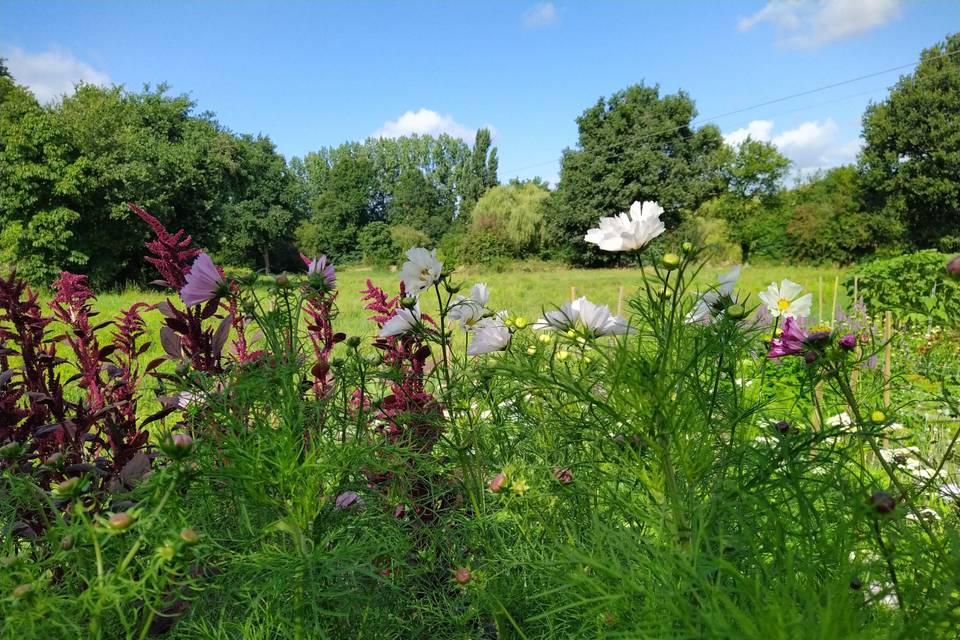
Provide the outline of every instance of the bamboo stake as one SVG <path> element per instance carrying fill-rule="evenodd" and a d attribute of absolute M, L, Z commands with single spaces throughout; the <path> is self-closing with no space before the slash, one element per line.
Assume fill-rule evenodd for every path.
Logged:
<path fill-rule="evenodd" d="M 824 322 L 823 304 L 823 279 L 821 275 L 818 279 L 818 323 L 821 324 Z"/>
<path fill-rule="evenodd" d="M 836 322 L 836 313 L 838 297 L 839 280 L 839 276 L 835 276 L 832 301 L 831 312 L 831 327 L 834 327 Z"/>
<path fill-rule="evenodd" d="M 823 381 L 817 383 L 815 390 L 815 395 L 814 410 L 812 418 L 812 424 L 814 431 L 819 432 L 822 428 L 820 416 L 822 409 L 824 397 Z"/>
<path fill-rule="evenodd" d="M 854 288 L 853 301 L 853 305 L 857 304 L 859 297 L 859 293 L 858 288 L 859 280 L 858 276 L 854 276 Z"/>
<path fill-rule="evenodd" d="M 884 339 L 885 343 L 884 352 L 883 379 L 883 401 L 884 407 L 889 407 L 891 400 L 890 380 L 891 378 L 891 366 L 892 346 L 891 342 L 892 334 L 892 315 L 891 311 L 887 310 L 884 316 Z"/>
<path fill-rule="evenodd" d="M 577 296 L 576 288 L 575 286 L 571 286 L 571 301 L 572 301 L 576 300 Z"/>
<path fill-rule="evenodd" d="M 624 286 L 620 285 L 618 295 L 617 310 L 616 315 L 621 316 L 623 307 L 624 297 Z"/>

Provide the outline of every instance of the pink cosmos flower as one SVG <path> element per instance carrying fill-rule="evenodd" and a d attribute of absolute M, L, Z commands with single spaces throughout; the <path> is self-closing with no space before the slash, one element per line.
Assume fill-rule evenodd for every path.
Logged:
<path fill-rule="evenodd" d="M 771 341 L 771 346 L 768 354 L 768 358 L 778 358 L 793 355 L 799 355 L 803 353 L 808 335 L 799 323 L 792 317 L 788 317 L 784 323 L 781 335 Z"/>
<path fill-rule="evenodd" d="M 203 303 L 219 296 L 225 282 L 221 273 L 207 253 L 201 252 L 195 260 L 185 278 L 186 282 L 180 292 L 180 297 L 188 307 Z"/>
<path fill-rule="evenodd" d="M 302 253 L 299 255 L 306 265 L 308 276 L 312 276 L 317 275 L 321 276 L 329 289 L 334 289 L 336 285 L 336 277 L 334 268 L 332 264 L 325 255 L 315 258 L 311 258 Z"/>

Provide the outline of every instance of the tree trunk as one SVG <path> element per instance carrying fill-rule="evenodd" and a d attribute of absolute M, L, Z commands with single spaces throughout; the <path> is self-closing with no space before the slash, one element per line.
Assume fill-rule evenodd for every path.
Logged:
<path fill-rule="evenodd" d="M 265 268 L 265 272 L 268 276 L 271 274 L 270 261 L 269 256 L 269 252 L 266 248 L 263 251 L 263 256 Z"/>
<path fill-rule="evenodd" d="M 741 252 L 742 264 L 747 265 L 749 262 L 750 247 L 749 243 L 741 243 Z"/>

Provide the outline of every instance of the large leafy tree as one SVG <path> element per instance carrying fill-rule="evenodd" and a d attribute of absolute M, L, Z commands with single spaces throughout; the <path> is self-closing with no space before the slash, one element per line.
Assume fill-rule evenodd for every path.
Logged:
<path fill-rule="evenodd" d="M 465 218 L 469 216 L 477 202 L 487 190 L 495 186 L 499 183 L 497 175 L 498 165 L 497 149 L 492 146 L 492 139 L 489 129 L 484 128 L 477 131 L 474 146 L 469 156 L 461 166 L 461 174 L 459 182 L 459 192 L 460 198 L 459 214 Z"/>
<path fill-rule="evenodd" d="M 235 160 L 230 174 L 229 197 L 223 211 L 223 232 L 219 240 L 220 253 L 229 264 L 260 264 L 270 273 L 272 263 L 284 267 L 293 267 L 289 263 L 294 229 L 303 209 L 301 184 L 288 167 L 283 157 L 276 152 L 274 144 L 267 137 L 243 135 L 237 139 Z"/>
<path fill-rule="evenodd" d="M 133 94 L 117 87 L 107 89 L 81 84 L 73 95 L 49 107 L 41 107 L 29 94 L 6 79 L 0 79 L 0 118 L 7 122 L 0 133 L 0 220 L 4 224 L 0 242 L 3 260 L 16 264 L 31 281 L 48 282 L 63 268 L 87 273 L 93 283 L 100 286 L 141 276 L 142 246 L 148 232 L 129 212 L 125 202 L 135 200 L 160 218 L 169 228 L 188 228 L 201 245 L 213 249 L 217 245 L 228 167 L 233 156 L 234 137 L 220 128 L 208 115 L 193 115 L 193 103 L 185 96 L 167 96 L 164 87 Z"/>
<path fill-rule="evenodd" d="M 914 247 L 937 247 L 948 251 L 960 248 L 960 111 L 960 33 L 954 33 L 937 45 L 922 52 L 919 64 L 913 74 L 901 77 L 886 99 L 867 108 L 863 120 L 864 147 L 859 158 L 859 169 L 866 206 L 901 224 L 905 241 Z"/>
<path fill-rule="evenodd" d="M 719 129 L 711 125 L 696 129 L 693 124 L 696 113 L 694 102 L 684 91 L 662 97 L 657 86 L 634 85 L 606 99 L 602 98 L 577 118 L 579 133 L 578 148 L 563 151 L 559 186 L 550 204 L 549 222 L 559 255 L 575 263 L 593 265 L 610 263 L 613 258 L 583 242 L 583 235 L 600 217 L 626 210 L 633 201 L 656 200 L 664 207 L 668 223 L 676 223 L 682 211 L 692 211 L 706 200 L 720 193 L 725 186 L 719 171 L 717 154 L 724 144 Z"/>
<path fill-rule="evenodd" d="M 752 250 L 765 240 L 772 226 L 776 226 L 779 216 L 778 209 L 783 180 L 791 162 L 780 153 L 773 144 L 748 138 L 734 147 L 725 145 L 718 154 L 720 172 L 728 186 L 728 191 L 715 202 L 715 209 L 727 222 L 731 239 L 739 245 L 741 250 L 741 260 L 745 263 L 749 261 Z"/>

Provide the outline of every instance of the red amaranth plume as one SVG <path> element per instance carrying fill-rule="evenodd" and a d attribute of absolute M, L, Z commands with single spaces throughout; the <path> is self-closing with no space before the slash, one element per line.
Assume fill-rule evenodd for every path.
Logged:
<path fill-rule="evenodd" d="M 58 319 L 70 327 L 70 331 L 64 335 L 66 341 L 74 352 L 91 409 L 95 411 L 103 407 L 105 403 L 101 373 L 101 361 L 100 346 L 90 319 L 94 315 L 90 302 L 94 299 L 94 295 L 87 285 L 85 276 L 63 271 L 54 285 L 56 295 L 49 305 Z"/>
<path fill-rule="evenodd" d="M 171 235 L 159 220 L 133 203 L 128 203 L 129 208 L 149 225 L 156 235 L 156 240 L 145 243 L 146 247 L 154 256 L 144 258 L 147 262 L 155 266 L 168 286 L 177 291 L 181 290 L 186 282 L 186 276 L 194 259 L 201 251 L 197 248 L 191 246 L 192 237 L 188 235 L 184 237 L 184 233 L 182 229 Z"/>

